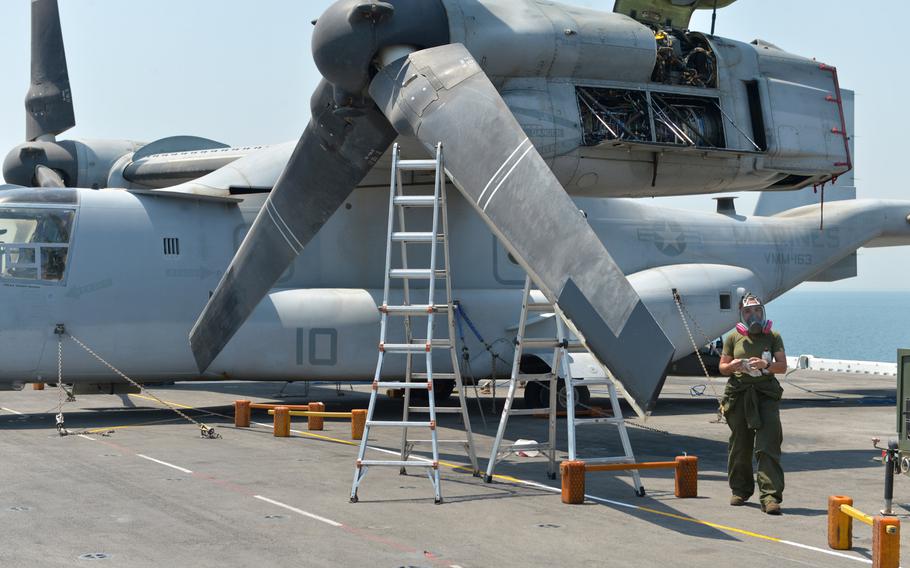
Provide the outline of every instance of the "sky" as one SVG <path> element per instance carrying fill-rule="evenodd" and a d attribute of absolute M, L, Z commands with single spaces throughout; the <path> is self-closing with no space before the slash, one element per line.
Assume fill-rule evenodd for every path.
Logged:
<path fill-rule="evenodd" d="M 119 138 L 147 141 L 178 134 L 205 136 L 231 145 L 268 144 L 298 138 L 309 118 L 309 98 L 319 78 L 309 50 L 313 21 L 330 4 L 330 0 L 59 0 L 77 125 L 60 138 Z M 716 34 L 745 42 L 760 37 L 786 50 L 837 66 L 842 87 L 856 91 L 855 174 L 859 198 L 910 198 L 900 169 L 907 147 L 905 137 L 910 123 L 902 95 L 910 92 L 910 82 L 903 70 L 906 54 L 901 16 L 906 4 L 893 0 L 865 3 L 843 0 L 741 0 L 718 12 Z M 0 155 L 24 140 L 24 97 L 29 82 L 29 0 L 2 0 L 0 8 Z M 802 290 L 910 290 L 910 247 L 859 251 L 859 277 L 835 283 L 803 284 Z M 712 195 L 653 200 L 655 204 L 699 210 L 713 210 Z M 566 0 L 562 3 L 611 10 L 613 0 Z M 709 31 L 710 11 L 695 15 L 691 29 Z M 757 195 L 742 194 L 736 203 L 740 212 L 751 212 Z"/>

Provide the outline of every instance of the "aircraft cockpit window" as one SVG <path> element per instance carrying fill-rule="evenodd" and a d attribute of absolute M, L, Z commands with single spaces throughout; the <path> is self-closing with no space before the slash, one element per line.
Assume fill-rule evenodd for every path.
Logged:
<path fill-rule="evenodd" d="M 75 211 L 71 209 L 54 208 L 0 207 L 0 279 L 34 280 L 45 281 L 61 281 L 64 277 Z"/>

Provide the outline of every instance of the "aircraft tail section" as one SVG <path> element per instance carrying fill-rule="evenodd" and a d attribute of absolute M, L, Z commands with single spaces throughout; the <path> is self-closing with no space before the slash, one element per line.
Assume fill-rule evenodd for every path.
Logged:
<path fill-rule="evenodd" d="M 799 207 L 821 203 L 821 192 L 810 186 L 799 190 L 785 191 L 764 191 L 760 195 L 753 214 L 757 216 L 772 216 L 785 211 Z M 836 183 L 826 185 L 824 191 L 824 198 L 825 202 L 855 199 L 856 195 L 854 183 L 854 168 L 837 179 Z M 854 131 L 854 92 L 849 90 L 841 90 L 844 104 L 845 119 L 850 137 L 850 154 L 855 156 L 853 135 Z"/>

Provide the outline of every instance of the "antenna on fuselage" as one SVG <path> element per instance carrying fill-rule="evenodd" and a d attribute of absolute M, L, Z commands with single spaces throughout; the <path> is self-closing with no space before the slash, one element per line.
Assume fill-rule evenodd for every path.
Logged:
<path fill-rule="evenodd" d="M 712 16 L 711 31 L 710 35 L 713 37 L 715 34 L 716 17 L 717 15 L 718 0 L 714 0 Z"/>

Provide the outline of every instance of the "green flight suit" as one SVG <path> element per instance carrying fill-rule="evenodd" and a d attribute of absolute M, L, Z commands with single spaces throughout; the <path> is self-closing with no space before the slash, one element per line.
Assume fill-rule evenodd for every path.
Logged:
<path fill-rule="evenodd" d="M 783 389 L 773 374 L 753 377 L 745 373 L 735 373 L 728 379 L 722 403 L 725 418 L 731 431 L 728 455 L 728 481 L 733 494 L 748 499 L 755 491 L 752 461 L 753 452 L 758 463 L 757 481 L 762 503 L 773 500 L 781 503 L 784 486 L 784 474 L 781 464 L 782 429 L 779 408 Z M 751 334 L 745 337 L 734 331 L 725 338 L 723 355 L 738 359 L 761 357 L 767 351 L 773 354 L 784 350 L 783 340 L 775 330 L 768 334 Z"/>

